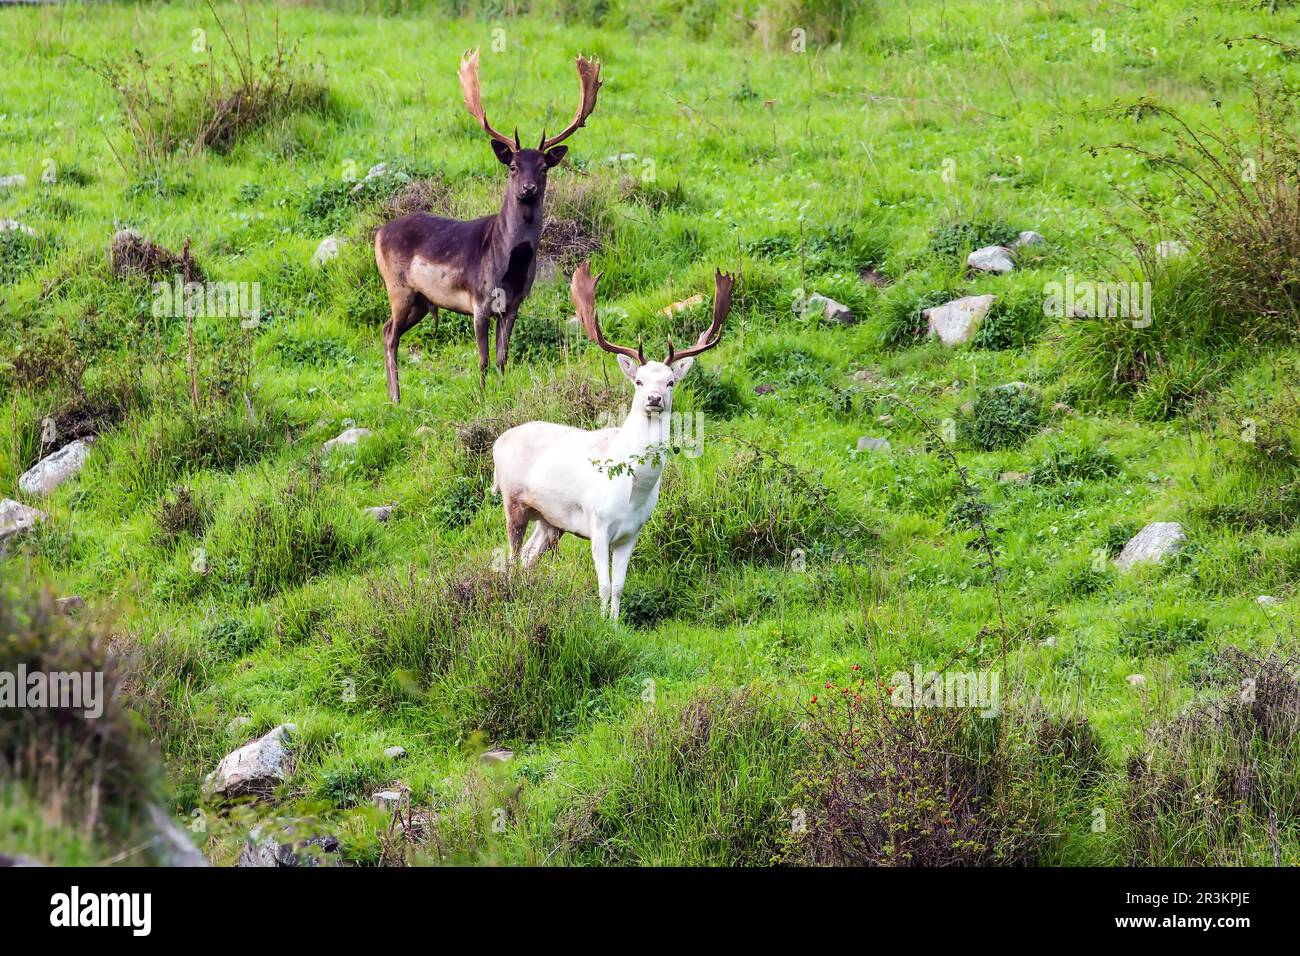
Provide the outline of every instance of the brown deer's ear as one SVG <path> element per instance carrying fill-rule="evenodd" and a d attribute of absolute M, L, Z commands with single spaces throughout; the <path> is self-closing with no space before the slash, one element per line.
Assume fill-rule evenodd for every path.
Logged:
<path fill-rule="evenodd" d="M 508 165 L 513 161 L 514 151 L 510 146 L 494 139 L 491 143 L 492 148 L 498 159 L 502 164 Z"/>
<path fill-rule="evenodd" d="M 559 145 L 548 150 L 544 153 L 546 164 L 548 168 L 556 166 L 563 161 L 568 151 L 568 146 Z"/>

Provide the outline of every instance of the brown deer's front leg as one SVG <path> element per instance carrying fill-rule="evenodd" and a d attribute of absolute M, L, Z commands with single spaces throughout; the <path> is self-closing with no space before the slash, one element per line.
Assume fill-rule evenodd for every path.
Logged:
<path fill-rule="evenodd" d="M 499 372 L 503 375 L 508 360 L 510 337 L 518 314 L 518 304 L 507 310 L 497 318 L 495 343 L 496 363 Z"/>
<path fill-rule="evenodd" d="M 485 386 L 487 368 L 489 360 L 489 322 L 492 316 L 490 302 L 485 303 L 476 303 L 474 309 L 474 329 L 479 361 L 480 375 L 480 390 L 482 391 Z"/>

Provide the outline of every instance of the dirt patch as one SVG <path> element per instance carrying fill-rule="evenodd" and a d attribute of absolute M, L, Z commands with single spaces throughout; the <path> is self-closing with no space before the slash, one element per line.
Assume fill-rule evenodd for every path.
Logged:
<path fill-rule="evenodd" d="M 887 275 L 873 266 L 868 266 L 860 271 L 859 276 L 862 282 L 877 288 L 886 288 L 892 284 L 893 280 Z"/>
<path fill-rule="evenodd" d="M 585 230 L 577 220 L 549 218 L 544 223 L 538 246 L 539 270 L 547 270 L 547 274 L 569 271 L 600 249 L 601 244 L 598 238 Z"/>
<path fill-rule="evenodd" d="M 383 200 L 378 211 L 383 224 L 405 216 L 417 213 L 426 213 L 450 218 L 454 212 L 452 190 L 440 179 L 417 179 L 408 183 Z"/>
<path fill-rule="evenodd" d="M 149 277 L 169 275 L 183 270 L 182 256 L 152 242 L 133 230 L 122 229 L 117 232 L 110 243 L 109 256 L 113 274 L 119 278 L 135 275 Z M 198 267 L 191 262 L 192 272 L 195 279 L 202 278 Z"/>

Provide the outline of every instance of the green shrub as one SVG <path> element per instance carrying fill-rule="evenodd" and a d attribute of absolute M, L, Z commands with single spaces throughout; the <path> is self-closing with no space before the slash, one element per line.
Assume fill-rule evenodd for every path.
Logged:
<path fill-rule="evenodd" d="M 1001 386 L 984 391 L 976 398 L 971 413 L 960 417 L 958 434 L 961 439 L 981 451 L 989 451 L 1018 446 L 1040 429 L 1044 420 L 1040 401 L 1030 390 Z"/>
<path fill-rule="evenodd" d="M 653 562 L 686 570 L 696 566 L 715 568 L 742 563 L 784 563 L 796 548 L 812 555 L 827 555 L 844 547 L 855 548 L 866 545 L 866 535 L 838 507 L 828 489 L 778 459 L 747 449 L 713 467 L 697 465 L 666 472 L 659 502 L 638 543 L 638 552 Z"/>
<path fill-rule="evenodd" d="M 1032 468 L 1030 472 L 1030 482 L 1040 485 L 1049 485 L 1100 480 L 1116 476 L 1119 472 L 1119 463 L 1115 456 L 1105 449 L 1083 444 L 1053 446 L 1046 458 Z"/>
<path fill-rule="evenodd" d="M 1138 614 L 1121 623 L 1119 636 L 1119 645 L 1124 654 L 1133 657 L 1170 654 L 1185 646 L 1203 641 L 1207 635 L 1208 625 L 1204 619 L 1179 613 L 1161 613 Z"/>

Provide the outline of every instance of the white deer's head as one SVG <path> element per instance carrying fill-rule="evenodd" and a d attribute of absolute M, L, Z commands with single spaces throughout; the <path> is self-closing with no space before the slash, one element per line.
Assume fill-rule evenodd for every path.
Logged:
<path fill-rule="evenodd" d="M 715 294 L 712 323 L 692 347 L 675 352 L 670 336 L 668 340 L 668 355 L 663 362 L 645 360 L 641 340 L 635 349 L 611 343 L 604 338 L 596 316 L 595 291 L 600 275 L 592 276 L 589 263 L 583 263 L 574 273 L 571 283 L 571 295 L 578 316 L 588 337 L 604 350 L 614 354 L 622 370 L 636 388 L 632 408 L 649 416 L 671 415 L 673 387 L 685 377 L 694 363 L 695 356 L 717 345 L 720 340 L 722 325 L 731 308 L 734 277 L 718 271 L 715 276 Z"/>

